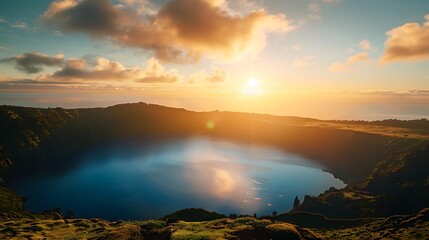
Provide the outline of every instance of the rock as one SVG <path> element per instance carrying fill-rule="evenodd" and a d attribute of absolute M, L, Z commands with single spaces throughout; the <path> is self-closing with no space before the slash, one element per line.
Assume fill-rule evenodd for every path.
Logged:
<path fill-rule="evenodd" d="M 298 196 L 296 196 L 293 204 L 293 210 L 295 210 L 295 211 L 299 209 L 300 201 L 298 198 Z"/>

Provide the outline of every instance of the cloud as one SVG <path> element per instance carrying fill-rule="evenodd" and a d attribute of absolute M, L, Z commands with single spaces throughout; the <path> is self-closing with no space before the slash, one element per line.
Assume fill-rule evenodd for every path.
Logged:
<path fill-rule="evenodd" d="M 207 72 L 203 70 L 190 76 L 189 81 L 191 83 L 205 83 L 203 82 L 210 83 L 219 83 L 226 82 L 229 76 L 228 75 L 224 70 L 214 67 L 212 67 L 212 74 L 205 73 Z"/>
<path fill-rule="evenodd" d="M 124 6 L 131 7 L 139 14 L 155 15 L 158 11 L 159 9 L 156 5 L 152 4 L 149 0 L 119 0 Z"/>
<path fill-rule="evenodd" d="M 0 84 L 5 85 L 5 84 L 20 85 L 54 85 L 73 84 L 77 84 L 80 82 L 76 82 L 68 81 L 67 82 L 61 81 L 50 81 L 34 79 L 13 79 L 1 80 L 0 78 Z"/>
<path fill-rule="evenodd" d="M 60 31 L 54 31 L 54 35 L 59 36 L 63 36 L 64 34 Z"/>
<path fill-rule="evenodd" d="M 321 19 L 320 15 L 316 14 L 309 14 L 307 17 L 312 20 L 320 20 Z"/>
<path fill-rule="evenodd" d="M 1 45 L 0 43 L 0 50 L 9 50 L 14 46 L 10 45 Z M 1 64 L 1 59 L 0 62 Z"/>
<path fill-rule="evenodd" d="M 329 71 L 334 72 L 349 72 L 351 70 L 350 66 L 349 66 L 346 64 L 342 63 L 338 61 L 330 65 L 329 70 Z"/>
<path fill-rule="evenodd" d="M 322 11 L 322 7 L 320 3 L 316 2 L 313 2 L 308 5 L 308 9 L 310 12 L 311 13 L 307 15 L 307 19 L 319 21 L 317 20 L 321 20 L 320 12 Z M 322 0 L 322 3 L 327 4 L 332 4 L 342 2 L 342 0 Z"/>
<path fill-rule="evenodd" d="M 173 83 L 178 81 L 182 78 L 175 70 L 167 70 L 160 64 L 159 60 L 152 58 L 147 61 L 145 68 L 134 67 L 136 68 L 126 68 L 121 63 L 109 60 L 102 57 L 98 57 L 94 59 L 76 58 L 70 58 L 62 69 L 49 76 L 46 76 L 47 79 L 80 80 L 93 81 L 101 81 L 105 82 L 112 81 L 132 81 L 142 83 Z"/>
<path fill-rule="evenodd" d="M 429 98 L 429 90 L 427 89 L 397 89 L 395 90 L 376 91 L 369 92 L 372 93 L 382 95 L 402 95 L 415 96 L 419 95 L 424 96 L 428 96 Z"/>
<path fill-rule="evenodd" d="M 357 54 L 349 57 L 347 61 L 348 64 L 354 64 L 362 62 L 367 63 L 371 62 L 371 60 L 368 52 L 361 52 Z"/>
<path fill-rule="evenodd" d="M 133 81 L 143 83 L 173 83 L 178 81 L 183 77 L 174 70 L 166 70 L 165 67 L 160 64 L 159 59 L 151 58 L 146 62 L 146 66 L 142 68 L 139 67 L 129 68 L 124 67 L 121 63 L 109 60 L 103 57 L 99 57 L 94 60 L 88 60 L 83 58 L 73 59 L 68 59 L 67 63 L 64 68 L 54 73 L 51 77 L 55 78 L 87 80 L 91 81 L 98 80 L 106 81 L 110 80 L 119 81 Z"/>
<path fill-rule="evenodd" d="M 44 12 L 43 17 L 46 23 L 58 25 L 62 29 L 66 31 L 73 31 L 90 33 L 93 36 L 103 36 L 119 32 L 116 26 L 120 24 L 120 18 L 121 14 L 120 10 L 113 5 L 110 1 L 104 0 L 86 0 L 82 1 L 74 0 L 62 0 L 58 1 L 54 1 L 49 7 L 48 10 Z"/>
<path fill-rule="evenodd" d="M 57 0 L 51 4 L 41 18 L 48 24 L 56 26 L 65 31 L 86 32 L 92 37 L 107 39 L 124 46 L 144 49 L 153 51 L 156 57 L 161 60 L 180 63 L 199 61 L 203 55 L 213 58 L 233 60 L 256 54 L 265 47 L 266 34 L 270 32 L 284 33 L 294 29 L 284 14 L 270 15 L 264 9 L 254 10 L 243 16 L 235 15 L 221 7 L 226 2 L 222 0 L 171 0 L 153 14 L 142 12 L 133 7 L 137 1 L 124 1 L 120 4 L 115 5 L 109 0 Z"/>
<path fill-rule="evenodd" d="M 317 3 L 312 3 L 310 4 L 309 4 L 308 8 L 311 12 L 316 13 L 321 11 L 321 8 L 319 4 Z"/>
<path fill-rule="evenodd" d="M 298 68 L 304 68 L 316 65 L 315 61 L 315 57 L 311 56 L 306 56 L 302 58 L 295 58 L 292 64 L 293 67 Z"/>
<path fill-rule="evenodd" d="M 140 77 L 137 81 L 137 82 L 146 83 L 173 83 L 178 81 L 183 77 L 174 70 L 170 70 L 168 71 L 160 64 L 159 60 L 155 59 L 156 58 L 152 58 L 147 61 L 146 67 L 138 71 L 140 72 Z"/>
<path fill-rule="evenodd" d="M 301 46 L 300 45 L 296 43 L 297 44 L 292 45 L 290 49 L 295 52 L 297 52 L 301 51 Z"/>
<path fill-rule="evenodd" d="M 319 14 L 321 11 L 322 10 L 320 5 L 318 4 L 320 3 L 310 3 L 308 6 L 308 10 L 312 13 L 308 14 L 307 18 L 314 20 L 320 20 L 321 18 Z"/>
<path fill-rule="evenodd" d="M 371 64 L 372 60 L 369 55 L 369 52 L 374 50 L 372 47 L 370 40 L 364 39 L 358 44 L 357 45 L 363 51 L 355 54 L 349 57 L 345 63 L 338 61 L 337 61 L 333 63 L 329 66 L 328 70 L 332 72 L 351 72 L 354 68 L 357 65 L 361 63 L 367 64 Z M 354 48 L 348 48 L 346 53 L 350 54 L 354 53 L 356 49 Z"/>
<path fill-rule="evenodd" d="M 238 0 L 230 1 L 220 0 L 216 3 L 215 1 L 215 5 L 219 6 L 222 10 L 229 12 L 232 15 L 246 16 L 248 13 L 254 11 L 255 9 L 259 9 L 263 8 L 263 2 L 261 1 L 247 0 Z"/>
<path fill-rule="evenodd" d="M 52 58 L 48 55 L 36 52 L 31 53 L 27 53 L 8 58 L 0 59 L 0 63 L 9 63 L 14 64 L 16 69 L 30 74 L 38 73 L 44 70 L 42 66 L 61 66 L 64 61 L 64 57 L 62 54 L 58 54 Z"/>
<path fill-rule="evenodd" d="M 366 40 L 362 40 L 359 44 L 359 47 L 363 50 L 371 50 L 372 48 L 370 41 Z"/>
<path fill-rule="evenodd" d="M 182 76 L 174 70 L 166 70 L 157 59 L 151 58 L 147 61 L 145 67 L 126 68 L 121 63 L 100 57 L 69 58 L 65 60 L 63 54 L 58 54 L 54 57 L 37 52 L 27 53 L 9 58 L 1 59 L 0 63 L 13 63 L 18 70 L 31 74 L 43 72 L 43 66 L 55 66 L 61 68 L 52 74 L 40 75 L 32 79 L 26 79 L 19 82 L 12 80 L 8 82 L 33 84 L 38 83 L 42 84 L 45 83 L 63 83 L 89 81 L 100 81 L 104 82 L 115 81 L 130 81 L 144 83 L 173 83 L 182 79 Z M 216 75 L 212 76 L 212 81 L 216 81 L 220 79 L 221 73 L 216 71 Z"/>
<path fill-rule="evenodd" d="M 360 63 L 363 63 L 368 64 L 372 62 L 368 52 L 360 52 L 348 58 L 346 63 L 342 63 L 338 61 L 337 61 L 330 65 L 329 70 L 329 71 L 334 72 L 348 72 L 352 71 L 354 66 Z"/>
<path fill-rule="evenodd" d="M 381 63 L 388 63 L 400 61 L 410 61 L 429 60 L 429 14 L 425 16 L 426 22 L 422 25 L 418 23 L 407 23 L 391 30 L 386 33 L 388 37 L 385 43 L 385 50 L 383 55 L 380 60 Z"/>
<path fill-rule="evenodd" d="M 11 25 L 13 28 L 26 29 L 28 28 L 28 25 L 24 22 L 19 21 L 17 22 L 16 22 Z"/>
<path fill-rule="evenodd" d="M 331 4 L 335 3 L 339 3 L 343 1 L 341 0 L 322 0 L 323 3 Z"/>
<path fill-rule="evenodd" d="M 31 74 L 42 72 L 44 66 L 56 67 L 60 69 L 50 74 L 42 74 L 32 78 L 18 81 L 15 79 L 7 79 L 7 83 L 28 84 L 58 84 L 62 83 L 66 84 L 75 83 L 113 83 L 117 82 L 140 83 L 174 83 L 182 80 L 183 76 L 179 74 L 176 70 L 168 70 L 162 65 L 158 59 L 152 58 L 146 61 L 145 66 L 141 67 L 133 67 L 129 68 L 124 66 L 119 62 L 110 60 L 106 58 L 88 55 L 81 58 L 71 58 L 65 59 L 62 54 L 58 54 L 52 57 L 46 54 L 35 52 L 30 53 L 26 53 L 9 58 L 1 59 L 0 63 L 13 63 L 18 70 Z M 214 82 L 219 81 L 227 74 L 216 68 L 213 76 L 210 76 L 210 80 Z M 4 81 L 0 75 L 0 81 Z"/>
<path fill-rule="evenodd" d="M 69 58 L 66 63 L 64 67 L 60 70 L 51 75 L 50 78 L 57 79 L 69 79 L 92 80 L 102 80 L 123 79 L 127 77 L 129 71 L 124 68 L 120 63 L 116 62 L 112 62 L 104 58 L 100 57 L 95 60 L 95 64 L 90 64 L 86 59 L 80 58 Z"/>

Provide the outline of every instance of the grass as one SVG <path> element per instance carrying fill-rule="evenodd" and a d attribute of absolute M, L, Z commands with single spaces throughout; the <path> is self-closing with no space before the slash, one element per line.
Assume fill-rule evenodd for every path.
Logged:
<path fill-rule="evenodd" d="M 113 227 L 101 229 L 98 225 L 87 220 L 74 221 L 70 223 L 67 223 L 63 220 L 47 220 L 37 219 L 33 220 L 25 219 L 14 219 L 10 220 L 7 220 L 0 222 L 0 239 L 7 239 L 11 238 L 16 239 L 84 239 L 99 236 L 106 235 Z M 98 231 L 90 231 L 96 229 Z"/>
<path fill-rule="evenodd" d="M 429 222 L 420 222 L 413 226 L 404 228 L 393 227 L 385 229 L 380 229 L 380 226 L 384 220 L 379 220 L 367 224 L 351 228 L 339 229 L 313 229 L 311 230 L 323 236 L 325 240 L 343 239 L 346 240 L 372 239 L 385 240 L 393 239 L 397 240 L 420 239 L 429 239 Z"/>
<path fill-rule="evenodd" d="M 172 235 L 172 240 L 181 240 L 190 239 L 194 240 L 223 239 L 230 239 L 234 230 L 230 228 L 232 226 L 227 224 L 228 220 L 227 219 L 217 220 L 206 222 L 187 222 L 181 221 L 175 225 L 176 229 Z"/>
<path fill-rule="evenodd" d="M 258 233 L 261 236 L 268 236 L 272 239 L 282 239 L 286 236 L 291 236 L 291 239 L 301 239 L 301 236 L 305 236 L 309 231 L 287 223 L 274 223 L 269 220 L 260 220 L 249 217 L 233 220 L 228 218 L 210 221 L 194 222 L 190 222 L 180 221 L 174 224 L 168 225 L 163 221 L 157 220 L 126 222 L 109 222 L 99 219 L 48 220 L 40 219 L 13 219 L 0 221 L 0 239 L 92 239 L 143 239 L 161 239 L 184 240 L 212 240 L 240 239 L 244 236 L 256 236 Z"/>
<path fill-rule="evenodd" d="M 361 124 L 343 123 L 334 123 L 315 121 L 317 122 L 309 122 L 304 125 L 307 126 L 311 126 L 316 127 L 337 129 L 344 130 L 351 130 L 351 131 L 367 133 L 397 138 L 416 139 L 421 139 L 425 140 L 429 139 L 429 132 L 416 129 L 405 128 L 401 127 L 380 126 L 374 125 Z"/>
<path fill-rule="evenodd" d="M 232 237 L 228 232 L 219 230 L 208 230 L 194 231 L 184 230 L 180 229 L 180 230 L 175 231 L 172 236 L 172 240 L 206 240 L 217 239 L 222 240 L 229 239 Z"/>
<path fill-rule="evenodd" d="M 221 240 L 254 239 L 322 239 L 321 235 L 325 240 L 336 239 L 354 240 L 361 239 L 429 239 L 429 222 L 417 215 L 402 219 L 403 224 L 396 225 L 386 224 L 390 219 L 377 219 L 357 226 L 346 228 L 326 229 L 322 228 L 304 229 L 286 222 L 256 219 L 251 217 L 238 218 L 234 220 L 228 218 L 210 221 L 194 222 L 181 221 L 168 225 L 162 220 L 108 222 L 101 219 L 82 219 L 60 220 L 32 219 L 20 218 L 0 221 L 0 239 L 66 239 L 70 240 L 77 239 L 161 239 L 184 240 L 208 240 L 217 239 Z M 411 220 L 415 220 L 413 224 L 406 224 Z"/>

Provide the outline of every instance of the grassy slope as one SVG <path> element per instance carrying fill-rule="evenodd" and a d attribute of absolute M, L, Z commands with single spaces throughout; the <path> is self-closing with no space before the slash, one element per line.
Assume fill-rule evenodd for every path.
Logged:
<path fill-rule="evenodd" d="M 248 217 L 247 218 L 231 219 L 222 219 L 205 222 L 187 222 L 181 221 L 177 223 L 167 225 L 166 222 L 153 220 L 136 222 L 109 222 L 99 219 L 42 220 L 26 219 L 17 219 L 0 221 L 0 239 L 41 239 L 45 238 L 50 239 L 130 239 L 154 239 L 193 240 L 211 239 L 215 240 L 228 239 L 234 240 L 241 239 L 286 239 L 296 240 L 305 239 L 322 239 L 308 229 L 302 229 L 297 226 L 286 223 L 274 223 L 268 220 L 259 220 Z"/>
<path fill-rule="evenodd" d="M 301 240 L 306 239 L 395 239 L 429 239 L 429 209 L 424 209 L 419 214 L 395 216 L 365 221 L 360 224 L 348 227 L 323 227 L 308 229 L 284 222 L 257 219 L 250 217 L 231 219 L 226 218 L 217 220 L 202 222 L 189 222 L 181 221 L 171 224 L 158 220 L 127 222 L 120 221 L 114 222 L 109 222 L 99 219 L 64 219 L 57 220 L 21 218 L 0 220 L 0 239 L 90 239 L 94 240 L 101 239 L 172 239 L 176 240 L 229 239 L 233 240 L 242 239 L 256 239 L 261 240 L 276 239 L 280 240 L 289 239 Z"/>

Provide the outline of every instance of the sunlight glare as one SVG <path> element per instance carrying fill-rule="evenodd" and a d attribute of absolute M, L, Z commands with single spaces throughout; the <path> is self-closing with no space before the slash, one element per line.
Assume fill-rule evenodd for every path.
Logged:
<path fill-rule="evenodd" d="M 251 89 L 255 89 L 258 88 L 259 84 L 258 80 L 254 78 L 252 78 L 248 80 L 246 84 L 247 88 Z"/>
<path fill-rule="evenodd" d="M 261 93 L 262 92 L 260 87 L 260 83 L 256 78 L 252 77 L 253 78 L 248 79 L 244 86 L 243 87 L 243 93 L 247 95 L 257 95 Z"/>

